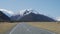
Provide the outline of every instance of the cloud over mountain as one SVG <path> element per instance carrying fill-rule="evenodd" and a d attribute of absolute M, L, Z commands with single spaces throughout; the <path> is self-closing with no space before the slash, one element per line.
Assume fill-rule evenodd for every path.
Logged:
<path fill-rule="evenodd" d="M 2 10 L 2 12 L 10 17 L 15 14 L 12 12 L 14 11 L 10 11 L 5 9 L 0 9 L 1 12 Z"/>
<path fill-rule="evenodd" d="M 59 21 L 60 21 L 60 17 L 57 17 L 56 20 Z"/>

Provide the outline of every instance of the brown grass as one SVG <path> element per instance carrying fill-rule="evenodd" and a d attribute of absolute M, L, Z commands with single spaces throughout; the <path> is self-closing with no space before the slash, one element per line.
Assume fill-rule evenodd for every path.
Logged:
<path fill-rule="evenodd" d="M 37 27 L 46 29 L 50 30 L 54 32 L 56 32 L 60 34 L 60 23 L 52 22 L 38 22 L 32 23 L 32 22 L 27 24 Z"/>
<path fill-rule="evenodd" d="M 27 21 L 27 24 L 31 25 L 35 27 L 42 28 L 53 31 L 54 32 L 56 32 L 60 34 L 60 23 L 52 22 L 30 22 L 28 23 Z M 3 33 L 7 31 L 16 25 L 18 23 L 9 23 L 3 22 L 5 23 L 0 23 L 0 33 Z"/>
<path fill-rule="evenodd" d="M 18 23 L 0 23 L 0 33 L 4 33 L 10 29 Z"/>

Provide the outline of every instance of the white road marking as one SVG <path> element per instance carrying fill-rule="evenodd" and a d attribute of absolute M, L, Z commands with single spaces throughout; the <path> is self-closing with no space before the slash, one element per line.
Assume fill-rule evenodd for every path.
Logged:
<path fill-rule="evenodd" d="M 18 24 L 12 29 L 9 34 L 11 34 L 19 25 L 20 24 L 22 23 L 20 23 Z"/>

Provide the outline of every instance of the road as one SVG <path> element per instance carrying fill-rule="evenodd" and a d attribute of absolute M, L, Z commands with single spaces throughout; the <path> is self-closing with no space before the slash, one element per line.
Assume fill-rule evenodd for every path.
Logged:
<path fill-rule="evenodd" d="M 30 25 L 29 25 L 26 23 L 19 23 L 19 24 L 15 26 L 17 27 L 15 27 L 11 30 L 9 34 L 55 34 L 57 33 L 53 32 L 40 28 L 34 27 Z"/>

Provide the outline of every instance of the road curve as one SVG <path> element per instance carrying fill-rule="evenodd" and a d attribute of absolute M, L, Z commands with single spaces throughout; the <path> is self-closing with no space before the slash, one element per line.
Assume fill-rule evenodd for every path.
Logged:
<path fill-rule="evenodd" d="M 26 23 L 18 23 L 20 24 L 16 25 L 17 26 L 13 28 L 9 34 L 56 34 L 56 33 L 43 29 L 34 27 L 30 25 L 29 25 Z"/>

